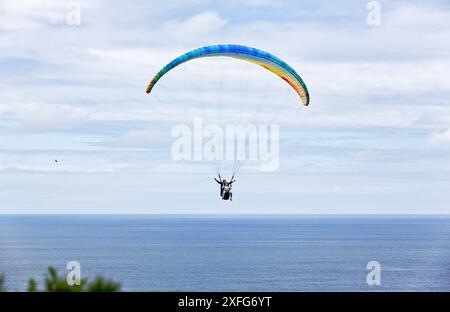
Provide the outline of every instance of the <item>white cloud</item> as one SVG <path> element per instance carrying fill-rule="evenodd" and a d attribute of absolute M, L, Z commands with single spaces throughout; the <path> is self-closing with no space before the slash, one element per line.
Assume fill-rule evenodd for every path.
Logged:
<path fill-rule="evenodd" d="M 432 134 L 428 140 L 428 143 L 431 144 L 449 144 L 450 142 L 450 129 L 446 129 L 448 130 L 441 131 L 437 131 L 433 133 Z"/>
<path fill-rule="evenodd" d="M 167 130 L 165 132 L 153 130 L 154 131 L 144 130 L 138 130 L 134 131 L 130 131 L 125 133 L 118 139 L 117 139 L 115 143 L 120 146 L 144 147 L 148 147 L 157 142 L 167 142 L 170 138 L 170 134 Z"/>
<path fill-rule="evenodd" d="M 433 8 L 425 6 L 407 6 L 388 13 L 387 20 L 390 25 L 397 27 L 403 27 L 407 28 L 416 27 L 423 30 L 431 29 L 442 30 L 450 28 L 450 22 L 449 18 L 450 12 L 447 10 L 443 10 L 439 8 Z"/>
<path fill-rule="evenodd" d="M 43 131 L 55 129 L 64 129 L 69 128 L 79 123 L 85 122 L 88 116 L 84 110 L 69 105 L 53 104 L 43 104 L 35 102 L 32 102 L 21 105 L 19 110 L 14 111 L 21 122 L 21 124 L 17 130 L 21 132 L 30 132 Z M 17 110 L 19 106 L 15 106 Z M 1 113 L 1 106 L 0 108 L 0 115 Z"/>
<path fill-rule="evenodd" d="M 14 0 L 3 0 L 0 4 L 0 30 L 7 31 L 15 31 L 22 30 L 31 31 L 42 30 L 51 27 L 60 26 L 67 23 L 67 16 L 70 11 L 69 1 L 53 0 L 41 0 L 37 1 L 33 0 L 22 0 L 18 1 Z M 92 9 L 98 5 L 98 0 L 90 0 L 88 1 L 76 1 L 80 6 L 81 10 L 85 10 Z"/>
<path fill-rule="evenodd" d="M 276 76 L 268 83 L 262 78 L 273 74 L 261 69 L 250 84 L 245 95 L 229 92 L 218 99 L 214 78 L 208 80 L 215 69 L 200 61 L 178 68 L 162 79 L 153 96 L 145 94 L 145 86 L 156 72 L 173 58 L 196 47 L 220 43 L 237 43 L 256 47 L 277 55 L 298 70 L 311 89 L 311 107 L 297 109 L 298 100 L 285 112 L 280 113 L 276 121 L 286 127 L 316 131 L 338 131 L 343 128 L 358 127 L 370 133 L 370 147 L 347 155 L 351 164 L 366 165 L 384 157 L 383 145 L 394 144 L 388 139 L 397 140 L 412 149 L 426 138 L 426 134 L 435 131 L 429 140 L 430 145 L 449 143 L 450 130 L 440 130 L 448 127 L 450 119 L 450 77 L 450 40 L 450 12 L 434 4 L 422 8 L 410 3 L 393 6 L 397 10 L 389 11 L 390 6 L 383 6 L 382 24 L 374 29 L 365 23 L 365 6 L 352 1 L 342 4 L 299 4 L 290 1 L 255 0 L 213 3 L 202 0 L 180 1 L 139 1 L 129 5 L 111 4 L 106 1 L 82 1 L 82 25 L 76 28 L 64 26 L 67 10 L 66 1 L 1 1 L 0 49 L 1 67 L 0 119 L 3 149 L 16 147 L 18 160 L 7 154 L 0 155 L 3 165 L 2 172 L 44 172 L 63 169 L 36 163 L 36 155 L 27 157 L 20 150 L 45 146 L 58 148 L 62 145 L 76 145 L 76 150 L 125 150 L 160 142 L 160 134 L 149 129 L 170 128 L 175 122 L 190 122 L 189 118 L 197 114 L 231 119 L 246 118 L 251 110 L 234 108 L 230 102 L 238 100 L 244 106 L 272 91 L 286 90 L 287 85 Z M 74 173 L 109 172 L 178 171 L 183 166 L 175 166 L 155 152 L 146 150 L 149 154 L 145 157 L 108 155 L 95 160 L 78 157 L 71 165 L 64 163 L 66 172 Z M 244 81 L 248 78 L 239 70 L 241 63 L 224 61 L 223 73 L 229 80 Z M 426 159 L 436 167 L 442 165 L 435 154 Z M 412 131 L 411 140 L 396 137 L 403 131 Z M 320 181 L 311 184 L 319 194 L 324 192 Z M 287 152 L 303 157 L 302 150 L 295 147 Z M 247 6 L 248 16 L 236 11 L 240 5 Z M 319 137 L 325 155 L 331 148 Z M 223 103 L 228 109 L 217 114 L 218 103 Z M 336 138 L 332 146 L 342 149 L 344 144 Z M 407 175 L 422 166 L 407 166 Z M 402 182 L 392 186 L 392 193 L 397 192 Z M 269 11 L 276 4 L 277 15 Z M 321 169 L 309 168 L 316 175 Z M 196 169 L 183 170 L 191 175 Z M 304 161 L 315 164 L 315 158 Z M 341 178 L 328 171 L 339 182 Z M 296 169 L 296 164 L 284 170 Z M 334 154 L 331 159 L 342 157 Z"/>
<path fill-rule="evenodd" d="M 135 166 L 131 164 L 80 164 L 78 163 L 74 165 L 57 164 L 49 165 L 28 165 L 6 166 L 0 166 L 0 173 L 9 174 L 25 173 L 32 174 L 87 174 L 110 173 L 128 171 L 132 170 Z"/>
<path fill-rule="evenodd" d="M 0 5 L 0 12 L 1 16 L 0 21 L 0 30 L 6 31 L 11 30 L 34 30 L 45 27 L 45 25 L 59 23 L 63 22 L 65 17 L 65 2 L 54 0 L 35 1 L 31 0 L 18 1 L 10 0 L 4 0 Z"/>
<path fill-rule="evenodd" d="M 166 39 L 171 39 L 183 42 L 191 42 L 197 39 L 203 38 L 223 28 L 227 23 L 226 19 L 221 18 L 217 13 L 210 11 L 205 12 L 194 15 L 184 20 L 171 20 L 163 23 L 160 30 L 166 37 Z"/>
<path fill-rule="evenodd" d="M 256 7 L 281 7 L 285 5 L 285 1 L 281 0 L 231 0 L 230 2 L 235 5 L 241 6 Z"/>

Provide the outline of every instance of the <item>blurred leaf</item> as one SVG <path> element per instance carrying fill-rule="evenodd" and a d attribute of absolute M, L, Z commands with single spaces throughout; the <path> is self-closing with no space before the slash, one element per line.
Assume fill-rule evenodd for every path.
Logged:
<path fill-rule="evenodd" d="M 94 281 L 89 284 L 87 288 L 87 291 L 92 292 L 113 292 L 120 291 L 121 285 L 118 283 L 111 280 L 105 280 L 103 277 L 100 276 L 96 277 Z"/>
<path fill-rule="evenodd" d="M 33 278 L 29 278 L 28 282 L 28 286 L 27 291 L 30 292 L 36 292 L 38 291 L 37 287 L 37 283 L 35 279 Z"/>
<path fill-rule="evenodd" d="M 5 283 L 5 278 L 1 273 L 0 276 L 0 292 L 5 292 L 6 290 L 5 285 L 4 287 Z"/>
<path fill-rule="evenodd" d="M 101 276 L 96 277 L 93 282 L 88 284 L 86 279 L 82 279 L 80 285 L 69 286 L 66 280 L 65 276 L 59 277 L 56 268 L 50 266 L 44 280 L 44 287 L 43 291 L 52 292 L 86 292 L 84 291 L 93 292 L 115 292 L 120 291 L 121 287 L 120 283 L 115 282 L 111 280 L 108 280 Z M 28 283 L 27 292 L 36 292 L 40 291 L 38 288 L 38 282 L 33 278 L 29 278 Z M 6 291 L 5 286 L 5 280 L 4 276 L 0 273 L 0 292 Z"/>
<path fill-rule="evenodd" d="M 45 279 L 44 281 L 45 287 L 45 291 L 50 292 L 77 292 L 84 291 L 84 287 L 86 283 L 86 280 L 81 280 L 81 281 L 80 285 L 76 285 L 72 286 L 68 285 L 65 277 L 58 277 L 58 275 L 57 270 L 53 267 L 49 267 L 48 270 L 48 274 Z"/>

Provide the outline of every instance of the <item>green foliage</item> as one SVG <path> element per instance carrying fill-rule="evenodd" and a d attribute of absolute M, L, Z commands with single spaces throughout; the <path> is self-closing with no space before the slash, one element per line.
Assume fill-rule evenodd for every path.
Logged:
<path fill-rule="evenodd" d="M 120 284 L 116 282 L 109 280 L 109 281 L 100 276 L 98 276 L 93 282 L 88 285 L 87 286 L 87 291 L 92 292 L 115 292 L 120 290 Z"/>
<path fill-rule="evenodd" d="M 6 290 L 4 285 L 5 283 L 5 279 L 3 275 L 1 273 L 0 276 L 0 292 L 5 292 Z"/>
<path fill-rule="evenodd" d="M 86 279 L 82 279 L 79 285 L 69 286 L 66 281 L 65 277 L 58 277 L 57 270 L 53 267 L 48 267 L 48 274 L 44 281 L 45 287 L 46 292 L 82 292 L 86 291 L 91 292 L 113 292 L 120 291 L 120 284 L 111 280 L 107 280 L 103 277 L 99 276 L 92 282 L 88 283 Z"/>
<path fill-rule="evenodd" d="M 47 292 L 115 292 L 120 291 L 121 285 L 118 283 L 111 280 L 108 280 L 101 276 L 96 277 L 92 283 L 88 283 L 86 279 L 82 279 L 79 285 L 69 286 L 64 276 L 60 277 L 57 271 L 54 267 L 49 267 L 48 272 L 44 280 L 44 290 L 39 290 L 37 281 L 33 278 L 28 279 L 28 284 L 27 291 L 30 292 L 46 291 Z M 6 291 L 4 286 L 5 282 L 4 276 L 0 274 L 0 292 Z"/>
<path fill-rule="evenodd" d="M 57 271 L 54 267 L 50 267 L 49 266 L 47 275 L 45 278 L 44 283 L 45 287 L 45 291 L 50 292 L 78 292 L 83 291 L 83 289 L 86 283 L 86 280 L 81 280 L 81 281 L 80 285 L 69 286 L 65 278 L 66 277 L 58 277 L 58 275 Z"/>
<path fill-rule="evenodd" d="M 28 282 L 28 286 L 27 291 L 30 292 L 34 292 L 38 291 L 37 287 L 37 283 L 35 279 L 33 278 L 29 278 Z"/>

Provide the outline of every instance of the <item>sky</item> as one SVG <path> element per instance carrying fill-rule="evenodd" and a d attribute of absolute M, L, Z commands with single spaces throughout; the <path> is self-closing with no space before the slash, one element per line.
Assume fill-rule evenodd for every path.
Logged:
<path fill-rule="evenodd" d="M 379 24 L 369 23 L 374 2 L 356 0 L 338 1 L 245 0 L 121 1 L 0 0 L 0 213 L 46 213 L 289 214 L 449 214 L 450 190 L 450 27 L 450 3 L 446 1 L 377 1 Z M 233 189 L 233 202 L 221 201 L 218 186 L 213 180 L 215 172 L 208 161 L 175 161 L 171 156 L 172 128 L 180 124 L 189 124 L 196 115 L 219 118 L 223 122 L 259 116 L 280 126 L 280 159 L 278 171 L 262 172 L 251 161 L 242 166 Z M 301 108 L 294 92 L 282 80 L 257 66 L 233 60 L 200 60 L 181 66 L 162 79 L 154 94 L 145 94 L 146 85 L 161 67 L 183 53 L 199 47 L 222 43 L 240 44 L 268 51 L 284 60 L 299 72 L 311 93 L 311 106 Z"/>

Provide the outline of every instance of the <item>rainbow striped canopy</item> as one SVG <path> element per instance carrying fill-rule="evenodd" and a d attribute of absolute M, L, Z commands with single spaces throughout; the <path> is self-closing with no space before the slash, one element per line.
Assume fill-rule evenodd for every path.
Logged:
<path fill-rule="evenodd" d="M 283 61 L 275 56 L 267 52 L 253 48 L 239 45 L 214 45 L 196 49 L 182 55 L 172 61 L 159 71 L 152 79 L 147 88 L 146 92 L 150 93 L 160 78 L 175 67 L 181 64 L 196 58 L 219 56 L 230 57 L 257 64 L 276 74 L 288 83 L 296 92 L 300 97 L 305 106 L 309 105 L 310 98 L 308 90 L 305 84 L 301 78 L 293 68 Z"/>

